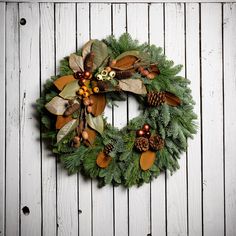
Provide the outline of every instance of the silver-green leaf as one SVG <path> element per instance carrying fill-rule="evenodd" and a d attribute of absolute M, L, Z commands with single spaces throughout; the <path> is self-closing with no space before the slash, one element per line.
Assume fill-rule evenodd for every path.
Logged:
<path fill-rule="evenodd" d="M 103 133 L 104 129 L 104 121 L 102 115 L 98 116 L 95 117 L 90 114 L 89 113 L 86 117 L 87 122 L 89 126 L 93 129 L 97 131 L 101 134 Z"/>
<path fill-rule="evenodd" d="M 94 41 L 95 40 L 91 40 L 89 41 L 83 46 L 82 51 L 82 55 L 83 59 L 85 59 L 87 55 L 91 52 L 91 48 Z"/>
<path fill-rule="evenodd" d="M 78 123 L 76 119 L 73 119 L 62 127 L 57 134 L 57 143 L 61 141 L 63 138 L 77 127 Z"/>
<path fill-rule="evenodd" d="M 75 54 L 71 54 L 69 58 L 69 65 L 71 69 L 75 72 L 80 71 L 84 71 L 84 64 L 82 56 L 79 56 Z"/>
<path fill-rule="evenodd" d="M 76 91 L 78 91 L 80 87 L 77 80 L 75 80 L 71 82 L 66 85 L 59 95 L 63 98 L 66 99 L 73 99 L 76 95 Z"/>
<path fill-rule="evenodd" d="M 118 86 L 124 91 L 133 92 L 131 93 L 140 94 L 146 94 L 147 92 L 146 88 L 142 80 L 138 79 L 122 79 L 124 80 L 119 80 L 119 84 Z"/>
<path fill-rule="evenodd" d="M 94 60 L 94 64 L 97 66 L 95 67 L 99 67 L 104 64 L 104 63 L 108 58 L 108 52 L 107 45 L 101 41 L 97 40 L 94 40 L 93 44 L 92 45 L 92 51 L 93 51 L 95 55 Z"/>
<path fill-rule="evenodd" d="M 68 105 L 68 101 L 60 97 L 57 96 L 55 97 L 49 102 L 45 105 L 45 108 L 51 113 L 55 115 L 63 115 Z"/>

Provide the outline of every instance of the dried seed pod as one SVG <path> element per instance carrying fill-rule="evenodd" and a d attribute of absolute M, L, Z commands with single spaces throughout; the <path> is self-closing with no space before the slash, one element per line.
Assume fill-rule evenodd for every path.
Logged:
<path fill-rule="evenodd" d="M 110 77 L 114 78 L 116 74 L 116 72 L 114 71 L 110 71 L 109 74 Z"/>
<path fill-rule="evenodd" d="M 86 140 L 88 139 L 88 135 L 87 131 L 83 131 L 82 133 L 82 137 L 85 141 Z"/>
<path fill-rule="evenodd" d="M 73 139 L 74 146 L 73 144 L 73 146 L 77 148 L 80 147 L 81 141 L 80 142 L 80 137 L 79 136 L 75 136 Z"/>
<path fill-rule="evenodd" d="M 98 93 L 99 92 L 99 88 L 98 87 L 94 87 L 93 90 L 94 93 Z"/>
<path fill-rule="evenodd" d="M 157 74 L 153 72 L 150 72 L 146 77 L 149 79 L 154 79 L 155 78 Z"/>
<path fill-rule="evenodd" d="M 104 77 L 108 75 L 108 72 L 106 70 L 102 70 L 101 75 Z"/>
<path fill-rule="evenodd" d="M 149 71 L 144 69 L 144 70 L 141 71 L 141 75 L 146 76 L 149 74 Z"/>
<path fill-rule="evenodd" d="M 74 104 L 68 107 L 64 113 L 65 116 L 69 116 L 73 114 L 75 112 L 80 109 L 80 104 L 78 103 L 74 103 Z"/>
<path fill-rule="evenodd" d="M 87 96 L 86 98 L 83 98 L 83 103 L 85 106 L 89 106 L 90 104 L 90 100 Z"/>
<path fill-rule="evenodd" d="M 108 73 L 112 70 L 111 67 L 106 67 L 105 69 Z"/>
<path fill-rule="evenodd" d="M 87 112 L 90 113 L 92 112 L 92 106 L 88 106 L 87 108 Z"/>
<path fill-rule="evenodd" d="M 97 80 L 101 80 L 100 81 L 104 80 L 103 76 L 100 74 L 97 75 Z"/>

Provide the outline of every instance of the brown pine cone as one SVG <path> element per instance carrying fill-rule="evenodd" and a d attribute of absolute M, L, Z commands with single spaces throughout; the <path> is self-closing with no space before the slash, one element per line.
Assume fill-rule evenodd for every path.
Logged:
<path fill-rule="evenodd" d="M 126 79 L 132 77 L 133 73 L 131 71 L 125 70 L 127 71 L 116 71 L 116 75 L 115 78 L 118 79 Z"/>
<path fill-rule="evenodd" d="M 112 143 L 107 144 L 104 148 L 104 152 L 106 155 L 110 155 L 108 154 L 113 150 L 114 146 Z"/>
<path fill-rule="evenodd" d="M 149 92 L 147 95 L 147 99 L 148 105 L 152 106 L 156 106 L 155 107 L 163 104 L 164 102 L 165 104 L 166 98 L 165 92 Z"/>
<path fill-rule="evenodd" d="M 109 87 L 107 83 L 108 82 L 102 81 L 98 81 L 97 83 L 97 87 L 98 87 L 100 91 L 106 91 Z"/>
<path fill-rule="evenodd" d="M 138 151 L 143 152 L 147 151 L 149 148 L 149 140 L 147 138 L 143 137 L 139 137 L 137 138 L 136 138 L 135 142 L 135 146 Z"/>
<path fill-rule="evenodd" d="M 149 139 L 149 144 L 152 150 L 153 149 L 155 151 L 157 151 L 163 149 L 164 145 L 165 144 L 163 139 L 159 136 L 157 135 L 153 135 L 155 136 L 151 136 Z"/>

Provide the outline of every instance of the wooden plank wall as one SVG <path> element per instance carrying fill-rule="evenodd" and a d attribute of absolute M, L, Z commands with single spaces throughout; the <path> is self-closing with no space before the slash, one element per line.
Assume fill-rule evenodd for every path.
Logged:
<path fill-rule="evenodd" d="M 174 236 L 179 235 L 202 236 L 223 235 L 232 236 L 236 235 L 236 153 L 236 106 L 234 102 L 236 98 L 236 3 L 52 3 L 10 3 L 0 2 L 0 95 L 1 99 L 0 134 L 0 236 L 30 235 L 61 236 L 75 235 L 86 236 Z M 195 110 L 199 117 L 199 130 L 194 140 L 189 140 L 188 152 L 183 155 L 180 161 L 181 168 L 172 177 L 168 172 L 163 174 L 156 180 L 139 188 L 126 189 L 107 186 L 98 190 L 96 180 L 86 180 L 79 174 L 68 177 L 66 172 L 41 142 L 41 137 L 36 119 L 34 102 L 39 96 L 46 79 L 58 72 L 59 60 L 79 48 L 90 38 L 103 38 L 111 33 L 118 36 L 127 31 L 142 42 L 148 42 L 162 46 L 167 56 L 176 62 L 185 65 L 182 74 L 192 81 L 191 86 L 196 103 Z M 127 97 L 127 102 L 119 102 L 119 107 L 106 108 L 105 113 L 109 121 L 118 127 L 126 126 L 127 121 L 137 115 L 137 104 L 132 97 Z M 26 24 L 19 24 L 22 18 L 26 19 Z"/>

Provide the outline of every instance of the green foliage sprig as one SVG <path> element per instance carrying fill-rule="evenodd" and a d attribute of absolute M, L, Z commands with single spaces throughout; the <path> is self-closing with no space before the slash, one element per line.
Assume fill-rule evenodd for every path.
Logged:
<path fill-rule="evenodd" d="M 42 127 L 42 132 L 43 138 L 47 139 L 52 150 L 59 158 L 70 175 L 80 171 L 87 177 L 98 178 L 100 187 L 107 184 L 122 185 L 129 187 L 135 184 L 139 186 L 150 181 L 158 176 L 163 171 L 168 170 L 172 173 L 179 168 L 178 161 L 181 155 L 187 148 L 187 138 L 193 138 L 197 128 L 195 122 L 197 117 L 193 110 L 194 103 L 189 86 L 190 81 L 177 74 L 183 69 L 181 65 L 174 65 L 173 61 L 167 60 L 160 47 L 153 45 L 145 44 L 139 44 L 138 40 L 133 40 L 129 34 L 124 34 L 118 39 L 111 35 L 102 41 L 107 45 L 110 59 L 115 59 L 121 54 L 128 51 L 139 51 L 143 61 L 148 64 L 157 64 L 160 72 L 154 79 L 150 80 L 138 73 L 132 74 L 132 79 L 141 79 L 146 87 L 147 91 L 153 91 L 157 92 L 164 91 L 174 94 L 181 100 L 181 105 L 173 107 L 166 104 L 156 107 L 147 106 L 145 96 L 135 95 L 140 105 L 140 114 L 129 122 L 127 126 L 120 130 L 107 123 L 104 118 L 105 126 L 103 134 L 97 134 L 96 139 L 93 145 L 88 147 L 82 144 L 78 149 L 71 145 L 75 130 L 66 135 L 58 144 L 56 138 L 57 132 L 55 128 L 56 117 L 48 112 L 44 105 L 59 94 L 53 82 L 61 76 L 75 74 L 69 65 L 69 58 L 65 57 L 60 64 L 60 71 L 59 76 L 53 77 L 45 83 L 41 97 L 37 101 L 37 109 L 40 114 Z M 146 123 L 150 125 L 151 129 L 157 132 L 165 142 L 164 148 L 156 152 L 156 156 L 154 164 L 147 170 L 141 170 L 139 162 L 140 158 L 140 154 L 134 147 L 136 135 L 136 131 L 142 127 Z M 97 165 L 96 160 L 97 156 L 104 148 L 108 143 L 113 143 L 114 147 L 110 154 L 112 158 L 111 162 L 107 168 L 101 168 Z M 107 100 L 112 104 L 119 100 L 125 99 L 124 93 L 120 91 L 116 93 L 107 93 Z M 76 53 L 81 56 L 82 49 Z"/>

